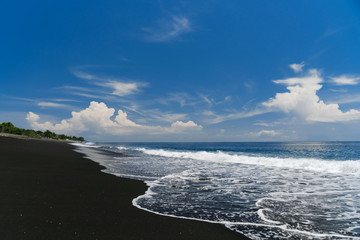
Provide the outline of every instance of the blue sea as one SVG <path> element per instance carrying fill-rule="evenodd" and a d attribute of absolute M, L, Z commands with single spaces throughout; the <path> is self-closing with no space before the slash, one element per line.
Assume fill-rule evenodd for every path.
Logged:
<path fill-rule="evenodd" d="M 76 143 L 77 151 L 84 153 L 88 157 L 106 167 L 106 172 L 117 176 L 141 180 L 149 186 L 147 191 L 133 200 L 133 205 L 143 210 L 171 217 L 183 218 L 222 224 L 232 230 L 245 235 L 252 239 L 360 239 L 360 142 L 270 142 L 266 143 L 88 143 L 82 144 Z M 108 151 L 125 154 L 125 158 L 116 154 L 106 154 Z"/>

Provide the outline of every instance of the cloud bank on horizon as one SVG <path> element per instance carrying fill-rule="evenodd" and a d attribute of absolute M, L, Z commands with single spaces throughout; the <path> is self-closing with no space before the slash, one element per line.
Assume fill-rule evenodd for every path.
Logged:
<path fill-rule="evenodd" d="M 344 122 L 360 120 L 360 111 L 355 109 L 351 109 L 347 111 L 342 111 L 337 103 L 326 103 L 316 94 L 322 87 L 324 81 L 319 70 L 315 69 L 311 69 L 301 76 L 277 80 L 272 80 L 276 84 L 285 85 L 288 92 L 276 93 L 275 96 L 260 104 L 254 109 L 247 111 L 241 111 L 221 116 L 211 112 L 204 113 L 209 119 L 202 119 L 205 124 L 210 125 L 232 120 L 243 118 L 247 118 L 272 112 L 281 112 L 294 116 L 298 119 L 311 122 Z M 146 134 L 153 135 L 195 133 L 192 131 L 202 131 L 203 126 L 191 120 L 186 122 L 182 121 L 173 121 L 170 126 L 155 126 L 138 124 L 128 118 L 127 113 L 122 110 L 118 110 L 117 115 L 114 117 L 115 109 L 107 107 L 105 103 L 101 102 L 91 101 L 89 107 L 78 112 L 72 111 L 71 118 L 62 120 L 58 123 L 54 123 L 47 121 L 40 123 L 40 116 L 32 112 L 28 113 L 26 119 L 35 130 L 49 130 L 61 133 L 69 134 L 74 132 L 79 133 L 86 132 L 90 132 L 102 135 L 117 135 Z M 259 137 L 266 136 L 272 137 L 282 134 L 278 131 L 264 129 L 254 133 L 250 132 L 250 135 Z M 135 93 L 129 89 L 128 85 L 133 83 L 124 83 L 117 81 L 115 91 L 126 92 L 126 95 Z M 303 62 L 299 64 L 290 64 L 289 66 L 296 73 L 301 73 L 305 64 Z M 105 80 L 83 73 L 76 73 L 75 76 L 85 79 Z M 205 102 L 209 104 L 210 100 L 206 97 L 201 95 Z M 347 80 L 343 80 L 342 84 L 348 84 L 353 82 Z M 177 114 L 181 119 L 187 115 Z M 344 79 L 343 74 L 339 79 Z"/>
<path fill-rule="evenodd" d="M 128 114 L 119 109 L 114 120 L 110 119 L 114 116 L 115 109 L 107 107 L 105 103 L 101 102 L 99 103 L 94 101 L 90 103 L 89 107 L 79 112 L 72 112 L 72 117 L 69 119 L 65 119 L 60 122 L 55 124 L 48 121 L 41 123 L 39 122 L 40 116 L 32 112 L 29 112 L 26 118 L 34 129 L 39 130 L 49 130 L 57 132 L 70 134 L 73 133 L 89 132 L 102 135 L 127 135 L 136 133 L 157 135 L 158 134 L 185 133 L 190 130 L 193 131 L 198 131 L 202 129 L 202 126 L 197 124 L 192 121 L 183 122 L 181 121 L 175 121 L 169 127 L 157 126 L 150 126 L 138 124 L 128 119 L 127 115 Z"/>

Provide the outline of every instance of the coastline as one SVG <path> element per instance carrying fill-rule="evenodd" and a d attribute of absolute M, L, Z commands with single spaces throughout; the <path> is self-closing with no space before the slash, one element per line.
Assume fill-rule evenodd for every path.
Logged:
<path fill-rule="evenodd" d="M 145 192 L 147 188 L 146 184 L 140 181 L 118 177 L 102 172 L 103 167 L 97 163 L 85 158 L 79 153 L 74 151 L 74 146 L 62 141 L 56 141 L 25 139 L 9 136 L 0 136 L 0 150 L 1 154 L 0 163 L 0 234 L 3 239 L 208 239 L 247 239 L 247 238 L 218 224 L 160 216 L 138 209 L 132 205 L 132 200 Z"/>

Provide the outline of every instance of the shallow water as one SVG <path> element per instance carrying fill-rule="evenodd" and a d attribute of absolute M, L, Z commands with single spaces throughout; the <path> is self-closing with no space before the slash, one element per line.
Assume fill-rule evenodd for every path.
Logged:
<path fill-rule="evenodd" d="M 360 239 L 360 177 L 360 142 L 318 142 L 316 143 L 103 143 L 78 145 L 80 151 L 84 152 L 92 159 L 107 167 L 106 172 L 120 176 L 143 180 L 148 184 L 149 188 L 145 194 L 133 200 L 133 204 L 142 209 L 164 215 L 220 223 L 253 239 L 298 239 L 345 238 Z M 88 145 L 116 152 L 123 152 L 133 156 L 129 157 L 104 156 L 98 151 L 93 151 Z"/>

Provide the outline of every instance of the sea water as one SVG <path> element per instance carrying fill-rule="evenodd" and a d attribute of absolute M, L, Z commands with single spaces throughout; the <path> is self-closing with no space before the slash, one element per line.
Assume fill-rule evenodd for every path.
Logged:
<path fill-rule="evenodd" d="M 360 239 L 360 142 L 316 142 L 296 143 L 289 143 L 98 143 L 76 144 L 81 152 L 106 167 L 106 173 L 145 181 L 149 188 L 145 193 L 133 200 L 133 205 L 141 209 L 162 215 L 223 224 L 228 228 L 255 239 Z M 99 149 L 108 151 L 124 153 L 126 157 L 104 154 Z"/>

